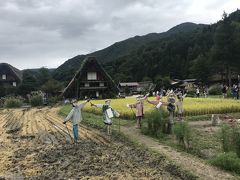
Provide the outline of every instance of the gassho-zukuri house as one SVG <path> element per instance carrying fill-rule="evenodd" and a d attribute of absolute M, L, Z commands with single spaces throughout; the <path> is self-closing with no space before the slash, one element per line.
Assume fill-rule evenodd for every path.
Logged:
<path fill-rule="evenodd" d="M 83 61 L 79 69 L 74 76 L 67 86 L 64 90 L 62 94 L 63 97 L 68 98 L 84 99 L 85 98 L 110 98 L 115 96 L 118 94 L 119 90 L 118 88 L 112 79 L 99 63 L 96 58 L 97 57 L 88 57 L 83 60 Z"/>
<path fill-rule="evenodd" d="M 0 63 L 0 85 L 4 87 L 16 87 L 21 84 L 22 80 L 22 72 L 18 69 L 7 63 Z"/>

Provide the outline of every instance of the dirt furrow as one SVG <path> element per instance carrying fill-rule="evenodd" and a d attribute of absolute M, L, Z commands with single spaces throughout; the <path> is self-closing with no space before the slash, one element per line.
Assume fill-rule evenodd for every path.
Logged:
<path fill-rule="evenodd" d="M 69 137 L 71 136 L 71 137 L 73 136 L 68 134 L 70 133 L 72 134 L 72 127 L 69 126 L 71 125 L 65 124 L 67 125 L 63 125 L 62 122 L 60 122 L 51 116 L 50 116 L 47 114 L 45 118 L 48 119 L 49 123 L 50 121 L 52 125 L 62 132 Z M 83 136 L 82 133 L 78 135 L 80 135 L 80 139 L 81 138 L 85 139 L 86 137 Z M 66 129 L 67 127 L 68 129 L 68 130 Z"/>
<path fill-rule="evenodd" d="M 81 137 L 84 135 L 85 137 L 93 140 L 97 142 L 97 143 L 101 142 L 99 143 L 105 144 L 109 144 L 109 140 L 108 140 L 100 134 L 93 132 L 95 131 L 90 131 L 88 127 L 87 129 L 84 125 L 80 125 L 81 130 L 80 128 L 79 132 Z M 61 118 L 56 114 L 56 110 L 54 108 L 51 112 L 47 113 L 46 113 L 48 117 L 55 121 L 55 122 L 60 124 L 62 127 L 62 122 L 63 122 L 62 118 Z M 68 128 L 70 128 L 69 126 Z"/>
<path fill-rule="evenodd" d="M 13 119 L 12 123 L 8 126 L 7 131 L 7 133 L 13 133 L 21 130 L 22 126 L 22 122 L 23 114 L 22 110 L 18 110 L 20 111 L 14 111 L 13 114 Z"/>
<path fill-rule="evenodd" d="M 43 113 L 40 112 L 42 111 L 38 111 L 34 114 L 36 117 L 36 119 L 40 121 L 39 126 L 40 127 L 39 132 L 40 133 L 39 136 L 40 141 L 43 143 L 49 144 L 53 144 L 53 142 L 51 136 L 49 132 L 51 132 L 51 130 L 48 123 L 46 121 L 43 117 Z"/>
<path fill-rule="evenodd" d="M 29 111 L 25 109 L 23 117 L 22 126 L 21 133 L 20 131 L 21 135 L 21 136 L 26 137 L 28 133 L 27 132 L 28 122 L 29 120 L 28 119 Z"/>

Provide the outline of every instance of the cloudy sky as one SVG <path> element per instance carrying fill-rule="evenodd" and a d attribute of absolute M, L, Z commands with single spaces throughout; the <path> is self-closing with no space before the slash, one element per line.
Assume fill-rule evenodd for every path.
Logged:
<path fill-rule="evenodd" d="M 174 26 L 183 22 L 206 23 L 214 23 L 220 19 L 224 9 L 228 14 L 240 7 L 240 0 L 142 0 L 0 0 L 0 62 L 7 62 L 20 69 L 29 68 L 48 67 L 52 68 L 60 65 L 66 60 L 79 54 L 84 54 L 107 47 L 113 43 L 137 35 L 142 35 L 153 32 L 163 32 Z"/>

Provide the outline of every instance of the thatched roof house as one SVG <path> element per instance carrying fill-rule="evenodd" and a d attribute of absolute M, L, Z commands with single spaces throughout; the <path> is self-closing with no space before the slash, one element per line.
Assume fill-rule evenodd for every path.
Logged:
<path fill-rule="evenodd" d="M 74 76 L 62 93 L 63 96 L 67 98 L 78 98 L 76 99 L 88 97 L 89 98 L 107 98 L 115 96 L 119 91 L 118 88 L 112 79 L 109 75 L 98 62 L 96 58 L 97 57 L 88 57 L 83 60 L 83 61 L 79 69 Z"/>
<path fill-rule="evenodd" d="M 22 81 L 22 72 L 18 69 L 14 67 L 9 64 L 5 63 L 0 63 L 0 85 L 5 86 L 13 86 L 15 87 L 19 85 Z"/>

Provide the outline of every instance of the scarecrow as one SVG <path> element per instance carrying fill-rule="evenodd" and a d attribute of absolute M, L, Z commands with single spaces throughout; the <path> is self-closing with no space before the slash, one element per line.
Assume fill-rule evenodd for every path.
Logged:
<path fill-rule="evenodd" d="M 76 100 L 74 100 L 70 103 L 72 103 L 72 107 L 73 107 L 69 114 L 68 115 L 65 119 L 63 123 L 64 124 L 71 119 L 72 119 L 73 129 L 74 143 L 77 144 L 78 142 L 78 128 L 79 124 L 82 120 L 83 119 L 82 116 L 81 109 L 91 100 L 88 100 L 80 104 L 78 104 Z"/>
<path fill-rule="evenodd" d="M 114 116 L 119 118 L 120 114 L 110 106 L 111 101 L 110 99 L 106 99 L 105 102 L 105 104 L 95 104 L 91 103 L 91 106 L 98 108 L 101 108 L 102 109 L 103 117 L 104 124 L 108 125 L 107 126 L 107 129 L 108 135 L 111 135 L 111 131 L 112 119 Z"/>
<path fill-rule="evenodd" d="M 135 114 L 136 118 L 136 128 L 139 129 L 141 128 L 141 121 L 144 115 L 144 110 L 143 108 L 144 104 L 144 100 L 145 100 L 147 96 L 146 96 L 143 98 L 140 96 L 139 95 L 136 99 L 137 102 L 133 104 L 127 104 L 127 107 L 131 108 L 135 108 L 136 110 Z"/>
<path fill-rule="evenodd" d="M 174 120 L 175 104 L 175 96 L 176 96 L 174 92 L 171 90 L 167 95 L 167 108 L 169 115 L 169 117 L 167 125 L 167 131 L 170 135 L 172 133 L 173 129 Z"/>
<path fill-rule="evenodd" d="M 182 93 L 180 92 L 178 93 L 177 94 L 177 98 L 178 100 L 176 104 L 178 113 L 178 119 L 179 121 L 183 121 L 183 99 L 185 98 L 186 94 L 182 95 Z"/>

